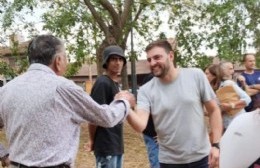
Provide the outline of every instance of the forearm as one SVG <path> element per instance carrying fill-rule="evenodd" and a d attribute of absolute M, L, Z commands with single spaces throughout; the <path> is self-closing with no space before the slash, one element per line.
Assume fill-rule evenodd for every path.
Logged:
<path fill-rule="evenodd" d="M 256 89 L 254 89 L 250 86 L 247 86 L 246 89 L 247 94 L 250 96 L 252 96 L 258 94 L 260 91 Z"/>
<path fill-rule="evenodd" d="M 97 126 L 92 124 L 88 124 L 89 136 L 90 141 L 92 141 L 93 143 L 95 135 L 97 127 Z"/>
<path fill-rule="evenodd" d="M 0 158 L 2 158 L 7 155 L 8 155 L 9 151 L 8 153 L 8 149 L 7 151 L 4 146 L 1 144 L 0 145 Z"/>
<path fill-rule="evenodd" d="M 146 123 L 144 119 L 143 121 L 142 118 L 139 114 L 138 116 L 138 112 L 133 112 L 135 111 L 131 110 L 128 115 L 127 118 L 127 122 L 128 120 L 129 126 L 130 124 L 132 128 L 139 133 L 142 133 L 146 127 L 148 119 L 148 117 Z"/>
<path fill-rule="evenodd" d="M 213 111 L 209 113 L 209 122 L 212 134 L 212 141 L 213 143 L 217 143 L 219 142 L 222 135 L 223 129 L 221 113 L 219 109 L 218 108 Z"/>
<path fill-rule="evenodd" d="M 234 106 L 234 109 L 242 109 L 242 108 L 245 108 L 248 104 L 246 103 L 246 101 L 243 100 L 240 100 L 234 103 L 233 107 Z M 231 107 L 231 108 L 233 108 Z M 232 105 L 231 105 L 232 106 Z"/>
<path fill-rule="evenodd" d="M 260 84 L 255 84 L 248 86 L 252 89 L 254 89 L 260 91 Z"/>

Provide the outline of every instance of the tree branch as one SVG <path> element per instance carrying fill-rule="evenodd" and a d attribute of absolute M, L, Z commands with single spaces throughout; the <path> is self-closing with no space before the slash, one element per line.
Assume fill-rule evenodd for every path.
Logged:
<path fill-rule="evenodd" d="M 106 0 L 101 0 L 99 1 L 100 3 L 104 8 L 105 9 L 108 11 L 112 18 L 113 24 L 114 25 L 116 25 L 120 23 L 120 18 L 118 14 L 114 9 L 110 2 Z"/>
<path fill-rule="evenodd" d="M 135 15 L 133 20 L 134 22 L 137 21 L 140 15 L 147 5 L 146 4 L 142 4 L 138 7 L 140 8 L 138 9 L 136 14 Z"/>
<path fill-rule="evenodd" d="M 97 12 L 94 7 L 89 0 L 84 0 L 85 3 L 88 8 L 99 25 L 101 29 L 106 35 L 109 34 L 108 27 L 105 23 L 103 19 L 101 18 Z"/>
<path fill-rule="evenodd" d="M 136 14 L 135 15 L 134 17 L 133 15 L 132 23 L 130 24 L 132 24 L 138 20 L 142 12 L 145 8 L 147 5 L 143 4 L 140 4 L 139 8 L 138 9 Z M 124 39 L 125 41 L 128 36 L 133 26 L 133 25 L 129 26 L 128 26 L 124 34 L 125 36 L 124 35 Z"/>
<path fill-rule="evenodd" d="M 133 0 L 125 0 L 124 6 L 124 10 L 121 17 L 121 23 L 123 28 L 129 18 L 132 12 L 131 8 L 132 10 Z"/>

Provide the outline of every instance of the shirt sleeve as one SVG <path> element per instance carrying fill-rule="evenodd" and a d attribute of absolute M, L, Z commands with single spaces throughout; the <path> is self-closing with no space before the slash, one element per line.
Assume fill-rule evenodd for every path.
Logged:
<path fill-rule="evenodd" d="M 7 155 L 9 154 L 8 150 L 6 150 L 4 146 L 1 144 L 0 145 L 0 158 L 2 158 Z"/>
<path fill-rule="evenodd" d="M 109 105 L 104 104 L 100 105 L 96 102 L 81 88 L 76 85 L 69 84 L 71 85 L 63 85 L 58 87 L 57 89 L 57 93 L 58 95 L 56 101 L 60 104 L 67 107 L 66 109 L 72 114 L 72 119 L 76 122 L 81 123 L 85 121 L 87 121 L 93 124 L 98 125 L 104 127 L 112 127 L 121 122 L 124 121 L 129 112 L 130 108 L 130 105 L 128 101 L 121 99 L 123 100 L 116 100 L 112 101 Z"/>
<path fill-rule="evenodd" d="M 138 110 L 142 110 L 148 112 L 150 112 L 150 104 L 149 99 L 150 101 L 148 94 L 149 92 L 146 91 L 146 86 L 142 86 L 139 90 L 137 97 L 137 108 Z"/>
<path fill-rule="evenodd" d="M 249 95 L 243 90 L 234 82 L 233 85 L 234 88 L 238 95 L 239 95 L 240 99 L 241 100 L 245 101 L 246 105 L 250 105 L 249 104 L 251 101 L 251 99 Z"/>

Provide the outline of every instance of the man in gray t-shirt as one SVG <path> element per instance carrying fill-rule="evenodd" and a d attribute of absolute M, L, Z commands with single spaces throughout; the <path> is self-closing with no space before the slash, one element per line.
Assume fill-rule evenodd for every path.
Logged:
<path fill-rule="evenodd" d="M 129 124 L 138 132 L 142 132 L 147 123 L 150 112 L 152 115 L 156 131 L 158 135 L 160 168 L 170 168 L 186 167 L 201 168 L 213 167 L 218 165 L 219 151 L 218 144 L 222 133 L 221 114 L 219 109 L 215 100 L 215 95 L 204 74 L 201 70 L 194 68 L 180 69 L 174 67 L 173 63 L 174 55 L 170 44 L 165 40 L 159 40 L 148 45 L 146 49 L 147 54 L 147 58 L 151 71 L 155 77 L 149 82 L 144 85 L 139 89 L 136 113 L 130 112 L 128 119 Z M 210 125 L 213 135 L 213 143 L 211 148 L 207 132 L 207 127 L 204 121 L 204 106 L 209 113 Z"/>

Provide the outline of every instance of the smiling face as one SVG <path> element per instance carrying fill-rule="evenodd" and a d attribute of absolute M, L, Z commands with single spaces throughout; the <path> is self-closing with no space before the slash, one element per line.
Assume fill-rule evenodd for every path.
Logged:
<path fill-rule="evenodd" d="M 169 71 L 171 65 L 173 60 L 173 56 L 172 52 L 169 52 L 167 53 L 164 48 L 160 47 L 155 47 L 147 51 L 147 60 L 150 67 L 151 71 L 154 76 L 162 78 L 166 76 Z"/>

